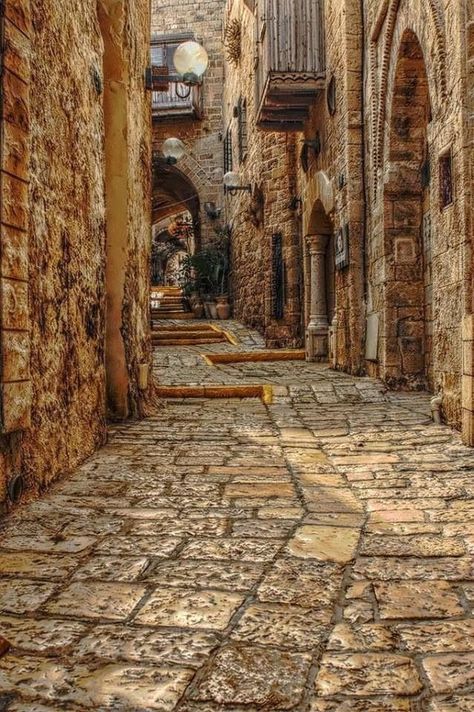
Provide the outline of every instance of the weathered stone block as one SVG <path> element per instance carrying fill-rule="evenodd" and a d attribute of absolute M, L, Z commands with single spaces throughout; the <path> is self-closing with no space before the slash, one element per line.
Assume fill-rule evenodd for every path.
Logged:
<path fill-rule="evenodd" d="M 9 122 L 3 122 L 3 145 L 2 166 L 3 170 L 25 181 L 29 179 L 29 139 L 22 129 Z"/>
<path fill-rule="evenodd" d="M 31 31 L 31 18 L 30 3 L 23 0 L 8 0 L 5 9 L 5 16 L 15 25 L 27 35 L 29 35 Z"/>
<path fill-rule="evenodd" d="M 29 93 L 28 86 L 11 72 L 8 71 L 3 74 L 3 97 L 2 116 L 4 120 L 14 124 L 27 133 L 29 129 Z"/>
<path fill-rule="evenodd" d="M 6 277 L 24 281 L 28 280 L 28 233 L 16 229 L 5 225 L 0 225 L 0 241 L 2 246 L 1 255 L 1 274 Z"/>
<path fill-rule="evenodd" d="M 28 429 L 31 423 L 32 386 L 30 382 L 23 382 L 19 383 L 11 383 L 3 384 L 2 389 L 2 433 L 8 433 Z"/>
<path fill-rule="evenodd" d="M 4 27 L 4 52 L 3 56 L 4 66 L 20 78 L 26 81 L 28 80 L 30 71 L 30 64 L 29 41 L 25 34 L 21 31 L 11 22 L 6 19 Z"/>
<path fill-rule="evenodd" d="M 5 173 L 2 175 L 1 188 L 1 203 L 0 208 L 1 222 L 10 226 L 25 230 L 27 229 L 29 217 L 28 213 L 29 209 L 28 191 L 28 187 L 26 183 Z"/>
<path fill-rule="evenodd" d="M 3 382 L 18 381 L 25 381 L 29 379 L 30 375 L 29 367 L 30 365 L 30 335 L 26 332 L 2 331 L 2 370 L 1 377 Z"/>
<path fill-rule="evenodd" d="M 27 283 L 14 281 L 10 279 L 2 278 L 0 291 L 1 293 L 1 309 L 2 327 L 5 329 L 22 330 L 24 331 L 28 329 L 28 287 Z"/>

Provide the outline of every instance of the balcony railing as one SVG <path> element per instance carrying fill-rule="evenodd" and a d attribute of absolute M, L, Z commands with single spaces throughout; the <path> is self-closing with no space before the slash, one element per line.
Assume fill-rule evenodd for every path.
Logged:
<path fill-rule="evenodd" d="M 202 113 L 201 108 L 201 100 L 202 94 L 200 86 L 192 87 L 189 96 L 186 96 L 188 90 L 186 86 L 170 77 L 170 82 L 166 91 L 152 91 L 152 106 L 153 118 L 157 120 L 180 116 L 185 117 L 201 118 Z"/>
<path fill-rule="evenodd" d="M 309 108 L 325 85 L 325 65 L 323 0 L 260 0 L 257 27 L 257 98 L 259 107 L 258 123 L 261 128 L 276 131 L 301 131 L 309 116 Z"/>

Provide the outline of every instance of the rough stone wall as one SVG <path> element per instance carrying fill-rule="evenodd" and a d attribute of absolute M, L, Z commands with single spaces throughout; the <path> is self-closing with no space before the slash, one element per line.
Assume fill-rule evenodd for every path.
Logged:
<path fill-rule="evenodd" d="M 4 461 L 0 502 L 5 501 L 5 482 L 17 474 L 24 475 L 29 489 L 40 491 L 59 475 L 75 467 L 106 439 L 105 367 L 104 358 L 106 324 L 106 217 L 104 190 L 105 182 L 103 88 L 103 43 L 99 25 L 96 0 L 42 0 L 31 5 L 31 21 L 27 0 L 6 0 L 6 15 L 20 24 L 18 45 L 30 41 L 29 113 L 22 128 L 30 148 L 28 159 L 21 164 L 25 172 L 21 208 L 24 224 L 11 227 L 12 220 L 7 215 L 8 229 L 19 246 L 17 264 L 26 265 L 29 288 L 29 304 L 26 324 L 31 354 L 25 373 L 31 370 L 31 417 L 2 438 Z M 147 58 L 141 48 L 147 46 L 149 34 L 148 2 L 144 0 L 127 8 L 126 51 L 130 61 L 130 145 L 133 162 L 129 177 L 131 195 L 129 221 L 130 244 L 128 253 L 124 329 L 130 376 L 129 397 L 134 411 L 138 410 L 135 360 L 141 361 L 148 356 L 146 284 L 148 273 L 145 263 L 150 231 L 148 188 L 150 130 L 148 120 L 149 97 L 145 94 L 143 78 Z M 26 104 L 26 79 L 15 76 L 14 105 L 23 111 Z M 18 151 L 19 137 L 6 131 L 3 125 L 2 158 Z M 2 415 L 4 432 L 11 412 L 5 402 Z M 2 229 L 2 255 L 9 248 Z M 28 236 L 29 247 L 19 243 L 23 234 Z M 5 379 L 5 360 L 1 377 Z"/>
<path fill-rule="evenodd" d="M 232 246 L 233 264 L 232 279 L 235 316 L 265 334 L 267 346 L 294 346 L 302 344 L 303 325 L 302 320 L 303 275 L 301 251 L 301 227 L 297 210 L 289 208 L 291 199 L 297 197 L 297 147 L 300 136 L 260 131 L 256 126 L 257 100 L 255 89 L 255 17 L 243 0 L 235 0 L 227 5 L 226 21 L 237 19 L 241 21 L 242 35 L 241 58 L 237 67 L 226 62 L 225 104 L 225 129 L 232 128 L 234 170 L 240 172 L 243 185 L 250 184 L 263 193 L 262 219 L 256 226 L 252 212 L 258 211 L 258 201 L 253 205 L 252 197 L 247 193 L 226 197 L 226 219 L 232 227 Z M 283 256 L 286 270 L 284 317 L 280 320 L 273 319 L 272 311 L 272 234 L 281 233 L 283 238 Z M 248 148 L 245 160 L 239 163 L 238 139 L 238 121 L 233 112 L 241 97 L 247 101 L 248 131 Z"/>
<path fill-rule="evenodd" d="M 168 0 L 152 0 L 152 36 L 171 35 L 188 31 L 193 32 L 197 41 L 203 44 L 209 55 L 209 68 L 206 73 L 202 90 L 202 118 L 178 117 L 160 119 L 153 122 L 153 151 L 160 155 L 163 141 L 167 138 L 173 137 L 180 138 L 186 145 L 186 155 L 179 163 L 177 167 L 193 184 L 199 197 L 201 209 L 201 235 L 203 243 L 214 234 L 215 223 L 208 218 L 203 208 L 205 202 L 214 202 L 218 208 L 223 206 L 223 146 L 222 141 L 223 129 L 222 106 L 224 71 L 222 26 L 225 0 L 182 0 L 178 3 Z M 160 185 L 160 176 L 156 175 L 156 182 Z"/>
<path fill-rule="evenodd" d="M 356 0 L 339 0 L 324 3 L 326 62 L 326 82 L 335 79 L 335 110 L 333 114 L 329 111 L 326 92 L 321 95 L 313 108 L 304 136 L 310 140 L 319 134 L 321 141 L 321 154 L 312 158 L 307 173 L 298 166 L 298 186 L 302 199 L 303 239 L 317 228 L 318 209 L 325 213 L 334 235 L 347 226 L 349 233 L 349 248 L 350 266 L 334 271 L 335 309 L 335 339 L 333 359 L 337 368 L 357 374 L 363 370 L 364 308 L 364 287 L 363 283 L 364 265 L 363 245 L 364 227 L 364 168 L 362 118 L 362 55 L 360 3 Z M 309 322 L 309 275 L 305 275 L 306 303 L 305 323 Z M 327 180 L 333 195 L 332 205 L 325 206 L 324 186 Z M 328 251 L 334 252 L 334 241 L 328 245 Z M 308 257 L 304 264 L 308 272 Z M 333 253 L 327 257 L 333 260 Z M 332 279 L 329 271 L 327 278 Z"/>
<path fill-rule="evenodd" d="M 367 163 L 371 194 L 369 236 L 369 313 L 377 314 L 379 319 L 379 362 L 369 365 L 369 372 L 383 377 L 394 383 L 407 377 L 399 367 L 400 354 L 403 359 L 403 339 L 393 337 L 392 319 L 415 319 L 413 307 L 421 311 L 421 320 L 426 319 L 422 305 L 403 302 L 402 281 L 415 278 L 413 270 L 419 262 L 418 248 L 409 246 L 410 239 L 419 240 L 419 226 L 414 211 L 390 218 L 387 214 L 387 202 L 384 196 L 395 167 L 394 158 L 406 133 L 414 127 L 418 117 L 406 118 L 403 127 L 395 99 L 403 81 L 406 92 L 415 87 L 409 64 L 404 78 L 396 73 L 399 54 L 408 29 L 414 33 L 423 55 L 431 102 L 431 116 L 426 129 L 431 178 L 427 194 L 431 224 L 432 304 L 432 389 L 443 391 L 443 410 L 448 421 L 459 426 L 461 419 L 461 325 L 467 308 L 466 267 L 469 261 L 471 236 L 467 231 L 466 214 L 469 182 L 465 173 L 464 151 L 465 131 L 463 110 L 465 85 L 465 18 L 461 3 L 444 3 L 443 7 L 432 0 L 409 2 L 405 0 L 367 0 L 365 4 L 366 15 L 367 87 L 366 121 L 369 147 Z M 440 201 L 439 158 L 447 149 L 452 151 L 454 182 L 454 202 L 443 210 Z M 411 165 L 405 164 L 406 184 L 420 167 L 414 153 Z M 398 232 L 400 243 L 390 239 L 390 230 Z M 398 335 L 404 336 L 400 320 Z M 411 360 L 416 359 L 419 353 L 412 353 Z M 392 278 L 394 272 L 403 276 Z M 399 162 L 396 170 L 403 170 Z"/>

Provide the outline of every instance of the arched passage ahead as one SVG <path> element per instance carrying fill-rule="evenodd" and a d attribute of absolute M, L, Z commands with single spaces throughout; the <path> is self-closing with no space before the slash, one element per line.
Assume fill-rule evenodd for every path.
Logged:
<path fill-rule="evenodd" d="M 427 74 L 422 50 L 416 35 L 408 29 L 403 36 L 399 51 L 391 109 L 388 178 L 385 185 L 384 204 L 384 223 L 385 235 L 384 246 L 385 276 L 384 343 L 383 356 L 385 377 L 388 381 L 414 388 L 432 385 L 432 331 L 433 327 L 432 302 L 429 174 L 428 127 L 431 117 L 431 107 Z"/>

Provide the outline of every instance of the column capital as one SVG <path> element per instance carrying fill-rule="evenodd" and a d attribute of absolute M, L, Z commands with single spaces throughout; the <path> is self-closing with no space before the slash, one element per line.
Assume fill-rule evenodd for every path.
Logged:
<path fill-rule="evenodd" d="M 311 234 L 306 236 L 306 241 L 308 245 L 310 252 L 314 254 L 324 254 L 326 251 L 330 236 L 327 234 Z"/>

